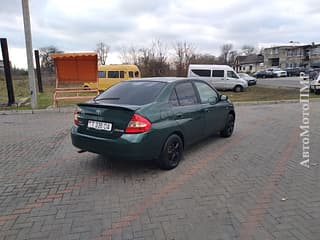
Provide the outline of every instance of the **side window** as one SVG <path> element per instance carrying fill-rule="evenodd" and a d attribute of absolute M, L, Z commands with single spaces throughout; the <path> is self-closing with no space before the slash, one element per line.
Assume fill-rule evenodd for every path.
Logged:
<path fill-rule="evenodd" d="M 212 77 L 224 77 L 224 70 L 213 70 L 212 75 Z"/>
<path fill-rule="evenodd" d="M 187 82 L 185 83 L 177 84 L 177 86 L 175 87 L 178 99 L 179 102 L 181 106 L 183 106 L 197 104 L 197 99 L 194 88 L 193 87 L 191 82 Z"/>
<path fill-rule="evenodd" d="M 200 82 L 195 82 L 196 87 L 199 93 L 201 101 L 201 103 L 208 103 L 213 101 L 217 102 L 218 98 L 218 94 L 208 85 L 204 83 Z"/>
<path fill-rule="evenodd" d="M 173 106 L 179 106 L 179 103 L 175 89 L 174 89 L 171 94 L 170 98 L 169 99 L 169 103 Z"/>
<path fill-rule="evenodd" d="M 119 71 L 108 71 L 108 78 L 119 78 Z"/>
<path fill-rule="evenodd" d="M 129 71 L 129 78 L 133 78 L 134 76 L 133 71 Z"/>
<path fill-rule="evenodd" d="M 124 71 L 120 71 L 120 78 L 124 78 Z"/>
<path fill-rule="evenodd" d="M 139 77 L 139 72 L 137 71 L 136 70 L 134 74 L 136 79 L 137 78 Z"/>
<path fill-rule="evenodd" d="M 98 78 L 106 78 L 106 71 L 98 71 Z"/>
<path fill-rule="evenodd" d="M 210 77 L 211 72 L 210 70 L 198 69 L 192 69 L 191 71 L 198 76 L 203 77 Z"/>
<path fill-rule="evenodd" d="M 227 77 L 229 78 L 233 78 L 238 79 L 238 76 L 233 72 L 235 71 L 227 71 Z"/>

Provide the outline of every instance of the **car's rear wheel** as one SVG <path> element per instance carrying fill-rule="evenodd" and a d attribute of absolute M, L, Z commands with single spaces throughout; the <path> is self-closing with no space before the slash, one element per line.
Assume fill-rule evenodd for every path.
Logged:
<path fill-rule="evenodd" d="M 182 157 L 183 153 L 183 144 L 181 139 L 178 135 L 174 134 L 173 133 L 166 141 L 164 145 L 159 159 L 158 162 L 161 169 L 168 170 L 175 168 L 179 163 Z"/>
<path fill-rule="evenodd" d="M 230 137 L 232 135 L 234 128 L 235 119 L 233 114 L 229 114 L 227 118 L 226 124 L 224 128 L 220 133 L 221 136 L 224 137 Z"/>
<path fill-rule="evenodd" d="M 234 91 L 237 92 L 242 92 L 243 91 L 243 87 L 239 85 L 238 85 L 234 87 Z"/>

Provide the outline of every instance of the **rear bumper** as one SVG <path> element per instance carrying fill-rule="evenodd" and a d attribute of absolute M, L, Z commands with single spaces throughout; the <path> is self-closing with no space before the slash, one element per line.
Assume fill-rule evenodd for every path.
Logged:
<path fill-rule="evenodd" d="M 72 144 L 76 147 L 80 149 L 99 154 L 105 155 L 112 158 L 118 158 L 132 160 L 151 160 L 159 157 L 160 152 L 162 147 L 161 143 L 158 142 L 153 139 L 153 134 L 149 132 L 145 133 L 137 134 L 124 134 L 120 137 L 116 139 L 108 139 L 82 134 L 77 131 L 78 127 L 73 125 L 71 132 L 71 136 Z"/>

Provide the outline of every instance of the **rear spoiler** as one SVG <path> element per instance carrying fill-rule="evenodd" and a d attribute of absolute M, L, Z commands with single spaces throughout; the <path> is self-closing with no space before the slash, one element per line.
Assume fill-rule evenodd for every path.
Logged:
<path fill-rule="evenodd" d="M 81 103 L 77 104 L 80 108 L 81 106 L 86 107 L 95 107 L 108 108 L 121 109 L 125 109 L 131 111 L 135 111 L 141 108 L 139 107 L 141 106 L 135 105 L 117 104 L 103 103 L 103 101 L 99 101 L 99 103 L 98 103 L 93 100 L 90 101 L 85 103 Z"/>

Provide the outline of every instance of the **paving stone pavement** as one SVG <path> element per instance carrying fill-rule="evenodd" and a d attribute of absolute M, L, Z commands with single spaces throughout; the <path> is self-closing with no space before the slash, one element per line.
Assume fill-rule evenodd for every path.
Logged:
<path fill-rule="evenodd" d="M 236 128 L 233 136 L 227 139 L 213 136 L 193 146 L 185 151 L 184 159 L 176 169 L 169 171 L 160 171 L 153 162 L 110 161 L 101 156 L 90 153 L 77 153 L 70 140 L 70 129 L 73 118 L 71 113 L 38 112 L 34 114 L 16 114 L 0 115 L 0 240 L 15 239 L 168 239 L 205 239 L 234 240 L 255 239 L 260 240 L 275 239 L 294 240 L 301 239 L 320 240 L 320 153 L 319 149 L 320 135 L 320 102 L 311 102 L 310 145 L 311 165 L 309 169 L 298 164 L 302 161 L 302 146 L 299 129 L 302 119 L 301 105 L 297 103 L 285 104 L 245 106 L 237 106 Z"/>

